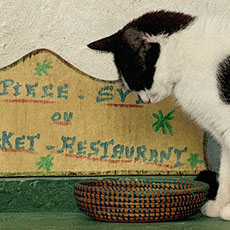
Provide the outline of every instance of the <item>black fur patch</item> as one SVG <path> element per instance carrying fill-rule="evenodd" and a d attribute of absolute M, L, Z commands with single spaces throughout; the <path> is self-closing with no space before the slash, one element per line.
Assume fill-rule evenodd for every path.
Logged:
<path fill-rule="evenodd" d="M 155 66 L 160 54 L 160 45 L 157 43 L 151 43 L 146 40 L 146 33 L 150 35 L 155 35 L 164 34 L 168 36 L 178 31 L 186 28 L 195 18 L 195 17 L 181 13 L 167 11 L 161 10 L 162 11 L 150 12 L 145 14 L 129 23 L 115 34 L 88 44 L 88 47 L 92 49 L 108 52 L 112 52 L 114 55 L 114 60 L 119 73 L 119 77 L 123 83 L 127 83 L 130 89 L 136 91 L 150 89 L 153 83 L 156 68 Z"/>
<path fill-rule="evenodd" d="M 124 78 L 130 89 L 134 91 L 138 91 L 151 88 L 153 82 L 153 78 L 155 71 L 155 65 L 158 59 L 160 51 L 160 45 L 157 43 L 149 43 L 146 48 L 146 50 L 142 50 L 144 46 L 140 48 L 145 55 L 140 56 L 140 50 L 135 51 L 125 42 L 121 42 L 118 50 L 114 51 L 114 60 L 118 70 L 119 75 L 120 79 L 122 75 Z"/>
<path fill-rule="evenodd" d="M 208 193 L 207 198 L 212 200 L 216 197 L 219 185 L 219 183 L 217 181 L 216 177 L 216 173 L 211 171 L 205 170 L 206 171 L 201 171 L 197 176 L 195 180 L 198 181 L 204 182 L 208 184 L 209 184 L 209 189 Z"/>
<path fill-rule="evenodd" d="M 193 21 L 194 21 L 195 17 L 186 14 L 175 12 L 160 10 L 162 11 L 151 12 L 147 13 L 140 17 L 134 20 L 125 26 L 124 29 L 131 27 L 137 28 L 137 29 L 148 33 L 149 34 L 155 35 L 162 34 L 166 34 L 170 35 L 180 30 L 184 29 Z"/>
<path fill-rule="evenodd" d="M 218 67 L 217 76 L 218 85 L 219 93 L 221 99 L 224 103 L 229 104 L 230 104 L 230 54 L 228 57 L 224 59 L 225 60 L 221 62 Z"/>
<path fill-rule="evenodd" d="M 178 31 L 186 28 L 195 18 L 195 17 L 181 13 L 166 11 L 160 10 L 162 11 L 151 12 L 147 13 L 140 17 L 134 20 L 125 26 L 122 30 L 118 31 L 116 37 L 117 41 L 116 45 L 113 50 L 115 63 L 117 67 L 120 79 L 122 75 L 130 89 L 134 91 L 138 91 L 147 89 L 151 88 L 154 80 L 154 76 L 156 68 L 155 66 L 160 54 L 160 45 L 157 43 L 148 43 L 143 37 L 145 33 L 156 36 L 160 34 L 165 34 L 168 36 Z"/>

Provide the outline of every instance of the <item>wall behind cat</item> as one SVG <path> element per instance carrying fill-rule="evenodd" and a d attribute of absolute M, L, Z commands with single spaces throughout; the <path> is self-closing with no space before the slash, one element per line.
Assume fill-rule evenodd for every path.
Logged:
<path fill-rule="evenodd" d="M 218 14 L 224 15 L 229 13 L 230 9 L 229 0 L 216 1 L 216 0 L 153 0 L 118 0 L 114 1 L 106 0 L 70 0 L 66 1 L 52 0 L 39 0 L 35 1 L 31 0 L 10 0 L 6 1 L 0 1 L 1 14 L 0 15 L 0 68 L 12 63 L 32 50 L 43 48 L 49 49 L 57 53 L 76 67 L 88 74 L 100 79 L 113 80 L 117 80 L 117 73 L 113 61 L 112 55 L 108 54 L 100 54 L 87 48 L 87 44 L 92 41 L 111 34 L 122 28 L 126 24 L 133 19 L 149 11 L 164 9 L 184 12 L 194 15 L 209 14 L 213 15 Z"/>

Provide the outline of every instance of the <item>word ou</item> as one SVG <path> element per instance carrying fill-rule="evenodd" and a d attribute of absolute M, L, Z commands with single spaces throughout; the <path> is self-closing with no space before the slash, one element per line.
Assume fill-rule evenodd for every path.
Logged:
<path fill-rule="evenodd" d="M 62 148 L 58 150 L 57 149 L 57 153 L 63 153 L 69 151 L 70 154 L 75 153 L 78 155 L 87 155 L 89 158 L 93 156 L 100 156 L 100 159 L 104 159 L 108 158 L 115 159 L 132 159 L 136 161 L 146 161 L 156 163 L 163 163 L 164 161 L 168 161 L 174 159 L 173 167 L 180 167 L 184 166 L 184 163 L 181 163 L 181 159 L 182 153 L 187 153 L 187 147 L 181 150 L 173 147 L 168 147 L 168 151 L 159 151 L 156 149 L 149 149 L 144 145 L 139 146 L 135 147 L 133 146 L 129 147 L 122 144 L 115 144 L 113 139 L 107 142 L 103 142 L 99 140 L 95 142 L 91 142 L 87 143 L 87 141 L 80 141 L 76 144 L 76 136 L 70 137 L 62 136 Z M 74 150 L 75 144 L 77 147 L 77 151 Z M 109 154 L 111 151 L 112 155 L 110 157 Z M 174 151 L 175 157 L 172 156 Z"/>
<path fill-rule="evenodd" d="M 62 114 L 58 112 L 56 112 L 51 116 L 51 120 L 55 122 L 60 121 L 62 118 Z M 73 113 L 72 112 L 68 113 L 69 112 L 64 112 L 63 118 L 65 122 L 69 122 L 71 121 L 73 117 Z"/>

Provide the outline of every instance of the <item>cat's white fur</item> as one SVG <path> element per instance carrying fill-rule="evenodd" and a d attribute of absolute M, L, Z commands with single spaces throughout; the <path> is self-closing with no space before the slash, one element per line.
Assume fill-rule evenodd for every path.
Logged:
<path fill-rule="evenodd" d="M 230 106 L 221 101 L 217 86 L 217 72 L 218 66 L 226 57 L 230 55 L 230 17 L 223 17 L 219 16 L 214 18 L 202 17 L 198 18 L 188 27 L 168 37 L 160 36 L 158 38 L 146 36 L 147 41 L 152 42 L 158 41 L 161 45 L 161 52 L 156 65 L 156 71 L 154 77 L 154 82 L 150 90 L 138 92 L 145 102 L 150 101 L 155 104 L 173 93 L 177 101 L 184 111 L 188 113 L 199 125 L 213 134 L 222 145 L 221 164 L 219 174 L 219 189 L 215 201 L 208 201 L 202 208 L 202 214 L 212 217 L 220 217 L 225 220 L 230 220 Z"/>

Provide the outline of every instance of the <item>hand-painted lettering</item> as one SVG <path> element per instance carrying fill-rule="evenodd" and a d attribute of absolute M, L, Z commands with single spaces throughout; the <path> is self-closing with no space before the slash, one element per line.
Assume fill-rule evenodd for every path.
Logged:
<path fill-rule="evenodd" d="M 100 144 L 100 140 L 99 140 L 95 142 L 91 142 L 90 145 L 90 150 L 94 151 L 90 153 L 88 153 L 88 157 L 97 156 L 99 152 L 99 148 L 95 146 L 98 146 Z"/>
<path fill-rule="evenodd" d="M 57 87 L 58 93 L 58 94 L 57 98 L 61 98 L 68 99 L 68 84 L 64 84 L 64 86 L 59 86 Z"/>
<path fill-rule="evenodd" d="M 3 95 L 7 95 L 8 93 L 8 91 L 7 91 L 9 87 L 10 87 L 14 84 L 14 80 L 10 79 L 8 79 L 0 81 L 0 86 L 1 84 L 3 88 L 1 94 L 0 92 L 1 97 Z"/>
<path fill-rule="evenodd" d="M 150 153 L 150 157 L 149 162 L 151 162 L 158 163 L 158 152 L 155 148 L 153 151 L 151 148 Z M 154 158 L 154 162 L 153 160 Z"/>
<path fill-rule="evenodd" d="M 25 146 L 25 140 L 24 142 L 25 138 L 25 135 L 24 135 L 20 137 L 17 137 L 15 140 L 15 148 L 20 150 L 24 150 L 25 148 L 24 144 Z"/>
<path fill-rule="evenodd" d="M 127 90 L 125 93 L 122 88 L 118 88 L 116 91 L 119 93 L 121 100 L 121 102 L 125 102 L 127 95 L 131 93 L 131 90 Z"/>
<path fill-rule="evenodd" d="M 60 149 L 55 150 L 55 145 L 47 145 L 45 150 L 54 151 L 59 154 L 64 153 L 69 153 L 79 155 L 83 155 L 89 158 L 96 157 L 100 160 L 108 159 L 129 160 L 144 162 L 148 161 L 148 162 L 161 165 L 166 162 L 170 160 L 170 166 L 176 168 L 185 166 L 185 164 L 182 160 L 182 154 L 188 152 L 187 146 L 182 149 L 174 148 L 171 146 L 169 146 L 167 151 L 163 150 L 160 151 L 156 149 L 148 149 L 145 145 L 141 145 L 136 147 L 132 146 L 127 146 L 123 144 L 115 143 L 114 139 L 107 141 L 100 141 L 102 140 L 93 141 L 81 140 L 77 142 L 77 136 L 62 136 L 61 139 L 62 144 Z M 40 134 L 38 133 L 35 135 L 27 135 L 15 136 L 15 132 L 2 131 L 0 138 L 0 149 L 13 150 L 21 150 L 36 151 L 35 140 L 40 140 Z M 172 151 L 174 150 L 175 155 L 172 156 Z M 59 115 L 58 117 L 53 119 L 58 119 Z"/>
<path fill-rule="evenodd" d="M 54 98 L 54 97 L 66 100 L 67 98 L 68 100 L 69 89 L 68 91 L 69 85 L 65 83 L 64 85 L 59 85 L 55 87 L 53 84 L 45 85 L 41 85 L 37 82 L 32 84 L 26 83 L 28 84 L 17 82 L 16 82 L 12 79 L 6 79 L 0 81 L 0 96 L 11 95 L 15 97 L 19 96 L 36 98 Z"/>
<path fill-rule="evenodd" d="M 164 159 L 168 161 L 169 161 L 169 160 L 171 156 L 171 154 L 173 147 L 168 147 L 168 153 L 164 152 L 166 151 L 161 151 L 160 156 L 160 163 L 163 163 Z"/>
<path fill-rule="evenodd" d="M 134 155 L 135 147 L 133 146 L 131 146 L 131 148 L 128 146 L 126 146 L 125 149 L 125 155 L 127 159 L 132 159 Z"/>
<path fill-rule="evenodd" d="M 137 149 L 137 155 L 135 159 L 136 161 L 140 160 L 141 156 L 144 162 L 145 161 L 147 160 L 145 153 L 146 155 L 147 150 L 146 146 L 142 145 L 144 146 L 138 146 Z"/>
<path fill-rule="evenodd" d="M 27 140 L 29 140 L 29 149 L 27 150 L 31 151 L 34 151 L 35 149 L 34 150 L 34 145 L 35 139 L 40 139 L 40 134 L 38 133 L 37 135 L 33 136 L 27 136 Z"/>
<path fill-rule="evenodd" d="M 9 132 L 8 135 L 6 131 L 3 131 L 2 134 L 2 145 L 0 145 L 0 148 L 4 149 L 9 148 L 9 149 L 13 149 L 13 146 L 11 142 L 10 141 L 10 137 L 11 139 L 14 134 L 13 132 Z"/>
<path fill-rule="evenodd" d="M 46 85 L 42 87 L 43 91 L 43 96 L 42 94 L 41 98 L 47 98 L 48 97 L 53 98 L 54 94 L 53 92 L 47 91 L 49 90 L 53 90 L 54 87 L 53 84 L 48 84 L 50 85 Z"/>
<path fill-rule="evenodd" d="M 98 102 L 100 102 L 113 100 L 114 98 L 114 94 L 112 93 L 107 92 L 110 91 L 110 92 L 113 91 L 113 86 L 111 85 L 108 86 L 104 87 L 99 90 L 98 93 L 99 96 L 96 97 L 96 102 L 100 103 Z"/>
<path fill-rule="evenodd" d="M 38 83 L 36 83 L 32 85 L 28 84 L 26 84 L 27 93 L 27 97 L 28 96 L 32 95 L 30 96 L 34 97 L 36 96 L 35 88 L 39 87 L 38 86 Z"/>
<path fill-rule="evenodd" d="M 0 149 L 8 149 L 8 150 L 12 149 L 19 150 L 26 150 L 33 151 L 35 150 L 34 145 L 35 147 L 35 139 L 40 139 L 40 134 L 38 134 L 34 136 L 25 136 L 27 135 L 17 136 L 15 138 L 15 133 L 12 132 L 2 131 L 1 138 L 0 137 L 1 142 Z M 27 144 L 26 142 L 27 139 Z"/>
<path fill-rule="evenodd" d="M 109 145 L 114 145 L 114 140 L 113 139 L 111 140 L 110 141 L 101 143 L 100 146 L 104 148 L 104 153 L 101 157 L 101 159 L 109 158 L 108 151 Z"/>
<path fill-rule="evenodd" d="M 57 122 L 61 120 L 62 118 L 65 122 L 69 122 L 71 121 L 73 117 L 73 113 L 71 112 L 67 113 L 69 112 L 64 112 L 63 117 L 62 114 L 59 112 L 55 112 L 51 117 L 51 119 L 52 121 Z"/>
<path fill-rule="evenodd" d="M 124 145 L 118 144 L 116 145 L 115 145 L 113 149 L 113 153 L 111 157 L 111 158 L 115 158 L 120 159 L 123 157 L 124 147 Z"/>
<path fill-rule="evenodd" d="M 177 161 L 175 165 L 174 163 L 174 167 L 180 167 L 184 166 L 184 163 L 179 162 L 181 161 L 181 154 L 187 152 L 187 148 L 186 146 L 183 150 L 175 149 L 174 150 L 175 155 L 176 153 Z"/>
<path fill-rule="evenodd" d="M 57 153 L 62 153 L 66 151 L 68 148 L 69 152 L 69 153 L 73 153 L 74 151 L 73 147 L 76 141 L 76 136 L 70 137 L 69 137 L 62 136 L 62 148 L 58 150 L 57 149 Z"/>
<path fill-rule="evenodd" d="M 22 93 L 18 90 L 22 87 L 21 83 L 20 85 L 18 81 L 14 87 L 13 85 L 14 92 L 13 96 L 17 96 L 21 94 Z"/>
<path fill-rule="evenodd" d="M 86 144 L 88 142 L 84 141 L 80 141 L 79 143 L 78 141 L 78 149 L 77 154 L 80 155 L 86 155 L 86 151 L 82 151 L 87 149 Z"/>

